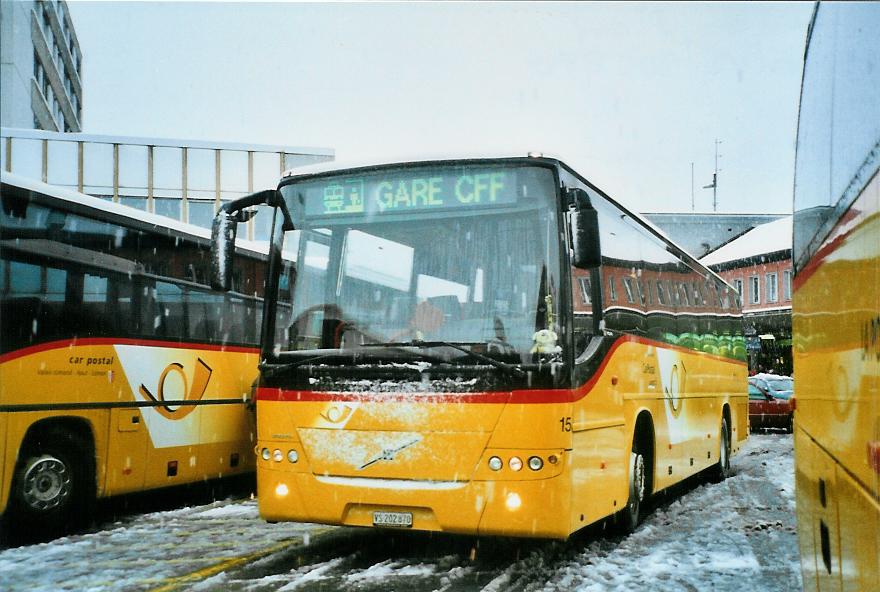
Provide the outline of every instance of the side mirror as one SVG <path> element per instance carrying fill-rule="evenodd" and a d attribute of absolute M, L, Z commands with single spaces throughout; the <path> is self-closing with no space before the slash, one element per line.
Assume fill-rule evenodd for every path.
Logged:
<path fill-rule="evenodd" d="M 598 267 L 601 263 L 601 253 L 599 231 L 598 213 L 590 203 L 589 196 L 585 190 L 578 188 L 568 190 L 576 209 L 573 217 L 572 240 L 573 253 L 572 266 L 581 269 L 588 269 Z"/>
<path fill-rule="evenodd" d="M 214 218 L 212 225 L 212 242 L 211 287 L 216 290 L 231 291 L 233 260 L 238 221 L 237 216 L 221 209 Z"/>
<path fill-rule="evenodd" d="M 256 211 L 244 209 L 254 206 L 264 204 L 272 206 L 277 206 L 276 190 L 264 190 L 223 204 L 215 216 L 212 225 L 211 262 L 211 287 L 216 290 L 229 291 L 232 287 L 232 281 L 233 261 L 238 223 L 247 221 L 255 215 Z"/>

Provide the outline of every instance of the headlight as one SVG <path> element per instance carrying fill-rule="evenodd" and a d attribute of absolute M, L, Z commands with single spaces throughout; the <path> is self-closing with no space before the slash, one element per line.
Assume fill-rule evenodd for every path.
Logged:
<path fill-rule="evenodd" d="M 518 457 L 515 456 L 510 459 L 509 464 L 510 469 L 514 471 L 520 471 L 523 466 L 522 460 Z"/>
<path fill-rule="evenodd" d="M 298 454 L 296 450 L 290 449 L 287 454 L 287 458 L 290 463 L 296 463 L 298 460 Z"/>
<path fill-rule="evenodd" d="M 261 451 L 261 455 L 262 459 L 267 461 L 270 459 L 271 455 L 269 449 L 264 447 Z"/>
<path fill-rule="evenodd" d="M 502 459 L 496 456 L 494 456 L 489 459 L 488 464 L 489 468 L 494 471 L 499 471 L 503 467 L 503 463 Z"/>
<path fill-rule="evenodd" d="M 283 459 L 283 454 L 280 449 L 276 449 L 273 453 L 273 460 L 276 462 L 281 462 Z"/>
<path fill-rule="evenodd" d="M 536 471 L 540 470 L 543 466 L 543 460 L 537 456 L 533 456 L 528 459 L 528 465 L 531 470 Z"/>

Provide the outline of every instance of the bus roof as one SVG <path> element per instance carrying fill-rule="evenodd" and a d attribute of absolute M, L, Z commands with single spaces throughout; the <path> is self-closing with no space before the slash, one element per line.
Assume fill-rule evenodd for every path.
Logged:
<path fill-rule="evenodd" d="M 365 169 L 424 164 L 435 162 L 455 163 L 459 162 L 500 161 L 506 160 L 526 162 L 531 160 L 538 164 L 558 166 L 577 177 L 602 197 L 615 205 L 677 251 L 678 256 L 688 261 L 690 265 L 701 270 L 732 289 L 718 274 L 709 269 L 694 256 L 669 237 L 665 232 L 645 217 L 612 198 L 581 175 L 559 157 L 540 152 L 530 152 L 525 155 L 502 156 L 485 154 L 425 156 L 395 159 L 389 158 L 371 161 L 347 162 L 332 161 L 299 167 L 285 171 L 282 180 L 335 172 L 341 173 Z"/>

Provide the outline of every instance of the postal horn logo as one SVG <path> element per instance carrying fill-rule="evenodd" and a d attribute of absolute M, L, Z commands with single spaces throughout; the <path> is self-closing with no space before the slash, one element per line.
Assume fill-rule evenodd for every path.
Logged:
<path fill-rule="evenodd" d="M 203 359 L 198 358 L 194 369 L 192 382 L 190 384 L 183 365 L 175 361 L 165 368 L 160 376 L 155 395 L 142 383 L 139 389 L 141 395 L 157 403 L 165 403 L 156 407 L 156 411 L 167 419 L 178 420 L 186 416 L 195 410 L 196 406 L 192 402 L 201 400 L 205 393 L 212 374 L 212 370 Z M 167 399 L 165 391 L 166 381 L 171 373 L 178 374 L 178 380 L 182 382 L 183 388 L 179 392 L 183 392 L 183 399 Z"/>

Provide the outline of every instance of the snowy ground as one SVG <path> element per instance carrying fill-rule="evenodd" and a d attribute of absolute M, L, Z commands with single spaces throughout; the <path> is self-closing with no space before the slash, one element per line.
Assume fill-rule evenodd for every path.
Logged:
<path fill-rule="evenodd" d="M 287 524 L 269 525 L 259 520 L 254 500 L 231 500 L 170 511 L 148 513 L 104 526 L 102 530 L 63 538 L 47 543 L 0 550 L 0 590 L 245 590 L 251 592 L 267 590 L 356 590 L 360 591 L 473 590 L 482 592 L 580 590 L 742 590 L 801 590 L 794 512 L 794 488 L 791 435 L 757 434 L 733 460 L 733 477 L 720 484 L 692 483 L 660 501 L 637 531 L 628 537 L 607 537 L 597 527 L 566 542 L 516 541 Z"/>

